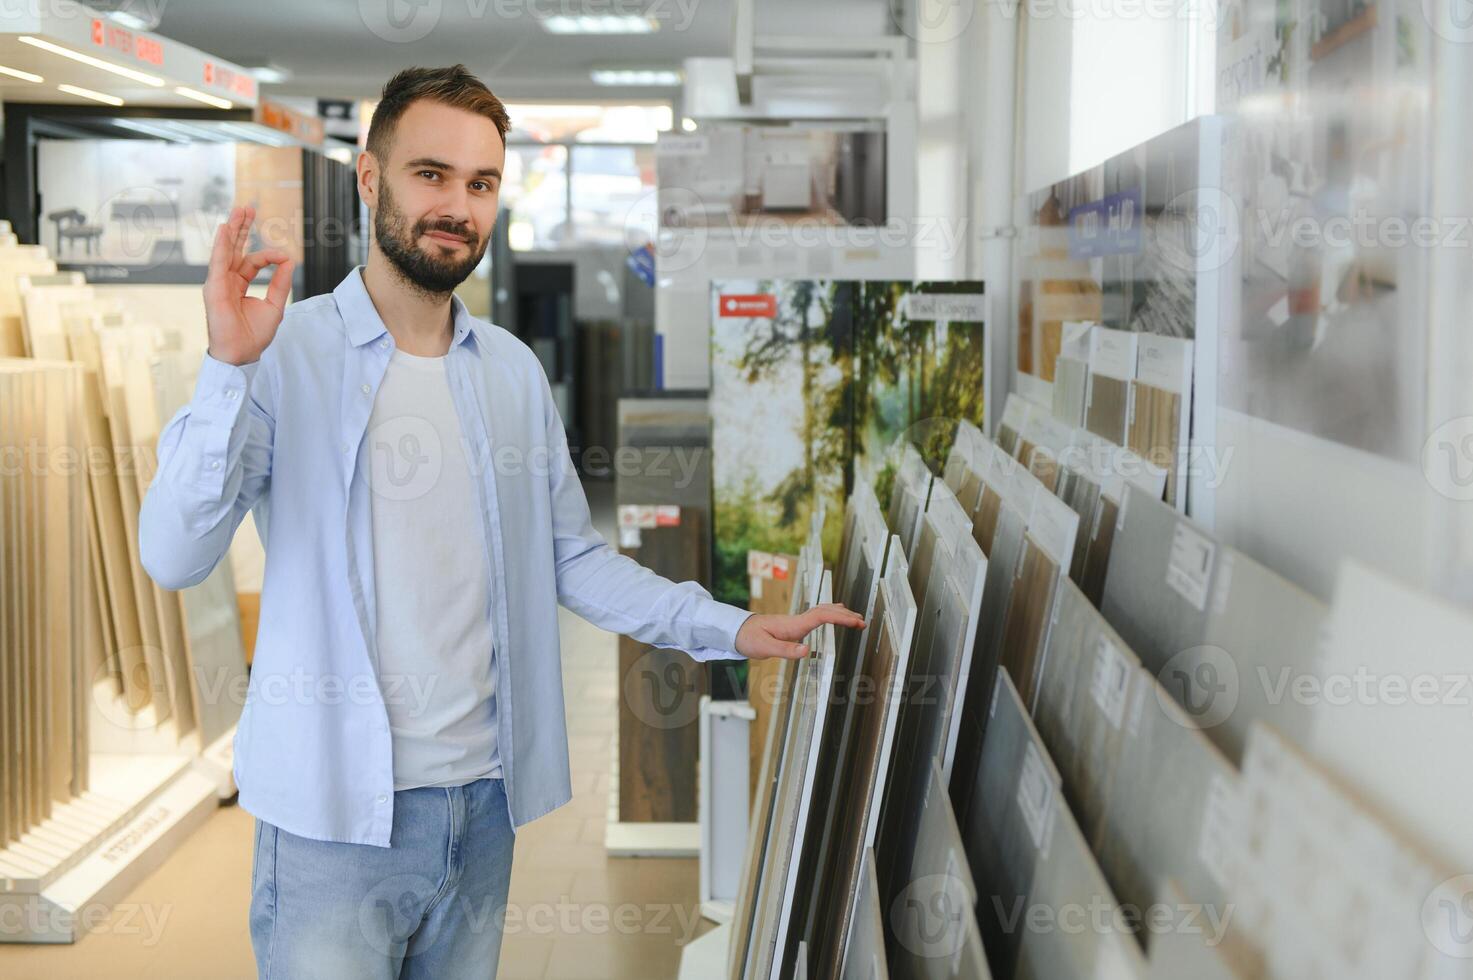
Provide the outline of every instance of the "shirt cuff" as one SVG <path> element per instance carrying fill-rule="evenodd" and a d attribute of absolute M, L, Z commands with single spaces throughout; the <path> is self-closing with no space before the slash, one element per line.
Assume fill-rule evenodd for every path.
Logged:
<path fill-rule="evenodd" d="M 707 646 L 728 650 L 735 655 L 737 635 L 742 626 L 753 613 L 730 604 L 714 602 L 707 626 L 710 633 Z"/>

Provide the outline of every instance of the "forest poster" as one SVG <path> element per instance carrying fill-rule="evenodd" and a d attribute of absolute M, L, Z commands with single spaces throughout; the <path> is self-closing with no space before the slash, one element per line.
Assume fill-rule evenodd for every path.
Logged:
<path fill-rule="evenodd" d="M 915 442 L 938 473 L 959 419 L 985 425 L 986 305 L 982 282 L 794 280 L 719 280 L 712 284 L 712 405 L 716 552 L 715 593 L 723 602 L 747 603 L 746 551 L 797 552 L 815 504 L 825 503 L 824 553 L 833 561 L 842 525 L 844 501 L 859 458 L 877 473 L 882 495 L 888 486 L 892 456 L 903 442 Z"/>

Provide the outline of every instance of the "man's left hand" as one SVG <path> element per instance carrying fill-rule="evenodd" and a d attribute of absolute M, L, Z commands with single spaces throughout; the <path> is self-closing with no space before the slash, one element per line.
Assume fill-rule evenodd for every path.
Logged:
<path fill-rule="evenodd" d="M 804 613 L 793 615 L 755 614 L 748 617 L 739 630 L 736 639 L 736 652 L 751 659 L 781 658 L 794 659 L 805 657 L 810 649 L 800 641 L 820 625 L 827 624 L 861 630 L 865 624 L 861 616 L 836 603 L 829 603 L 812 607 Z"/>

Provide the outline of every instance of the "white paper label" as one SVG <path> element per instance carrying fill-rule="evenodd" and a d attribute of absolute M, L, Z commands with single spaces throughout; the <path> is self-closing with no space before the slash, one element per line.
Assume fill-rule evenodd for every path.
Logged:
<path fill-rule="evenodd" d="M 1090 370 L 1092 374 L 1098 374 L 1125 381 L 1133 380 L 1136 367 L 1138 333 L 1098 327 L 1091 332 Z"/>
<path fill-rule="evenodd" d="M 655 510 L 655 525 L 661 527 L 679 526 L 680 522 L 680 507 L 676 505 L 656 505 Z"/>
<path fill-rule="evenodd" d="M 617 522 L 620 527 L 638 527 L 638 507 L 631 505 L 620 505 L 617 509 Z"/>
<path fill-rule="evenodd" d="M 986 295 L 978 293 L 939 294 L 909 293 L 902 297 L 902 315 L 913 321 L 981 321 L 986 319 Z"/>
<path fill-rule="evenodd" d="M 1054 788 L 1045 764 L 1036 746 L 1030 742 L 1026 748 L 1017 794 L 1017 802 L 1036 848 L 1043 850 L 1053 809 Z"/>
<path fill-rule="evenodd" d="M 1178 522 L 1174 533 L 1165 582 L 1195 608 L 1200 611 L 1206 609 L 1207 591 L 1215 549 L 1215 544 L 1197 532 L 1184 520 Z"/>
<path fill-rule="evenodd" d="M 764 577 L 759 576 L 752 576 L 750 579 L 750 588 L 749 586 L 750 597 L 755 600 L 762 598 Z"/>
<path fill-rule="evenodd" d="M 656 151 L 658 156 L 664 157 L 687 156 L 703 156 L 709 153 L 709 142 L 707 137 L 699 135 L 663 135 L 656 141 Z"/>
<path fill-rule="evenodd" d="M 619 546 L 622 548 L 638 548 L 642 546 L 642 539 L 641 530 L 636 526 L 631 526 L 621 525 L 619 528 Z"/>
<path fill-rule="evenodd" d="M 1175 394 L 1184 394 L 1189 381 L 1192 358 L 1192 341 L 1171 337 L 1142 333 L 1138 338 L 1137 368 L 1136 379 L 1143 383 Z"/>
<path fill-rule="evenodd" d="M 1130 665 L 1121 651 L 1106 636 L 1102 635 L 1098 639 L 1091 685 L 1091 693 L 1097 705 L 1110 722 L 1112 728 L 1119 730 L 1123 720 L 1129 688 Z"/>
<path fill-rule="evenodd" d="M 1219 885 L 1225 889 L 1230 888 L 1232 883 L 1231 871 L 1234 859 L 1234 842 L 1242 835 L 1240 790 L 1219 772 L 1210 781 L 1203 812 L 1198 849 L 1199 859 Z"/>

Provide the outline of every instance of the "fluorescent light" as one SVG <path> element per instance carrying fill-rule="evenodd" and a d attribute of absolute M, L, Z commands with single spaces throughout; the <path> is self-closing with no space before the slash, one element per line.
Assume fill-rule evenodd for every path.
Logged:
<path fill-rule="evenodd" d="M 634 15 L 555 15 L 540 19 L 541 24 L 547 32 L 557 34 L 645 34 L 658 30 L 658 21 L 653 18 Z"/>
<path fill-rule="evenodd" d="M 78 86 L 67 84 L 59 84 L 58 89 L 64 92 L 114 106 L 121 106 L 125 104 L 122 98 L 117 97 Z"/>
<path fill-rule="evenodd" d="M 116 65 L 101 59 L 69 49 L 45 40 L 27 35 L 21 35 L 17 40 L 27 44 L 153 87 L 161 87 L 165 84 L 163 79 L 142 72 Z"/>
<path fill-rule="evenodd" d="M 334 147 L 326 150 L 324 155 L 331 159 L 344 164 L 352 165 L 354 161 L 354 154 L 353 150 L 347 147 Z"/>
<path fill-rule="evenodd" d="M 152 30 L 158 25 L 134 13 L 120 10 L 106 13 L 108 18 L 123 26 L 136 31 L 147 32 Z"/>
<path fill-rule="evenodd" d="M 45 80 L 39 75 L 6 66 L 0 65 L 0 75 L 8 76 L 34 83 L 40 83 Z"/>
<path fill-rule="evenodd" d="M 693 132 L 697 130 L 698 126 L 697 122 L 690 117 L 683 117 L 681 123 L 682 130 L 686 132 Z"/>
<path fill-rule="evenodd" d="M 233 103 L 229 100 L 202 92 L 183 86 L 177 86 L 173 89 L 177 94 L 214 107 L 220 109 L 233 109 Z"/>
<path fill-rule="evenodd" d="M 681 84 L 681 73 L 671 69 L 593 69 L 590 75 L 595 84 L 603 86 L 677 86 Z"/>
<path fill-rule="evenodd" d="M 274 65 L 264 65 L 247 69 L 258 82 L 265 84 L 280 84 L 286 82 L 291 76 L 290 72 Z"/>

